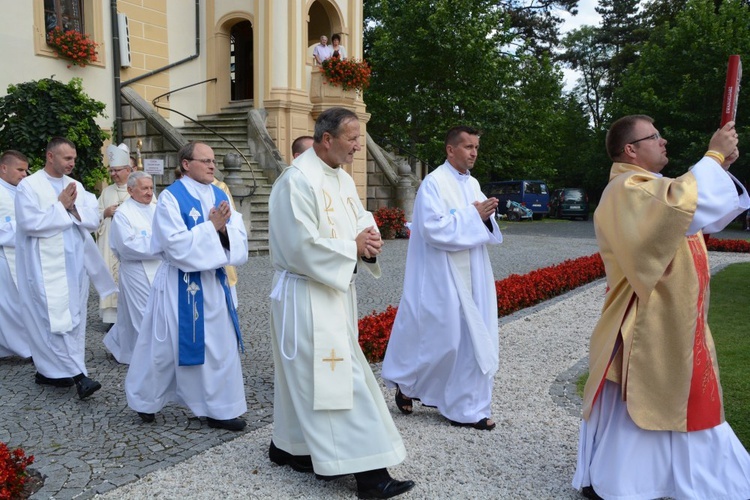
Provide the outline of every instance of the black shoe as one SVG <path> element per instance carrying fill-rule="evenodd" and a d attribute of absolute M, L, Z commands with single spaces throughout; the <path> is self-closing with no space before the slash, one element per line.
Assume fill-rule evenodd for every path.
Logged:
<path fill-rule="evenodd" d="M 272 440 L 269 449 L 269 459 L 274 463 L 280 466 L 289 465 L 294 471 L 305 473 L 313 473 L 313 468 L 312 461 L 310 455 L 299 456 L 293 455 L 276 447 Z M 320 479 L 324 479 L 333 476 L 320 476 Z"/>
<path fill-rule="evenodd" d="M 137 412 L 138 415 L 144 423 L 150 423 L 154 422 L 155 418 L 155 414 L 153 413 Z"/>
<path fill-rule="evenodd" d="M 243 430 L 246 426 L 246 422 L 241 418 L 237 418 L 225 420 L 219 420 L 208 417 L 206 419 L 209 427 L 214 428 L 219 428 L 232 431 L 239 431 Z"/>
<path fill-rule="evenodd" d="M 412 480 L 401 481 L 394 479 L 390 479 L 380 483 L 373 487 L 363 490 L 358 488 L 358 498 L 363 499 L 375 498 L 378 499 L 390 498 L 404 493 L 412 489 L 416 485 Z"/>
<path fill-rule="evenodd" d="M 84 377 L 79 380 L 75 382 L 78 394 L 81 400 L 86 398 L 90 396 L 95 392 L 101 389 L 101 384 L 96 381 L 84 376 Z"/>
<path fill-rule="evenodd" d="M 603 498 L 599 496 L 593 488 L 592 486 L 587 486 L 582 488 L 581 494 L 586 498 L 590 500 L 603 500 Z"/>
<path fill-rule="evenodd" d="M 56 387 L 72 387 L 75 383 L 72 377 L 60 378 L 49 378 L 43 375 L 36 371 L 35 378 L 35 383 L 42 385 L 50 385 Z"/>

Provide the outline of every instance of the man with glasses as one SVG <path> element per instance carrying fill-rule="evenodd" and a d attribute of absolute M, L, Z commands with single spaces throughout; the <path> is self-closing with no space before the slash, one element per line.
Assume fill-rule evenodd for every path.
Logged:
<path fill-rule="evenodd" d="M 247 236 L 241 214 L 232 210 L 226 195 L 213 184 L 215 162 L 213 149 L 201 142 L 191 142 L 182 147 L 177 154 L 182 175 L 159 196 L 152 225 L 151 248 L 154 257 L 164 259 L 155 276 L 125 382 L 126 394 L 129 406 L 136 411 L 144 422 L 153 422 L 157 413 L 169 402 L 176 402 L 187 407 L 198 417 L 206 416 L 208 427 L 239 431 L 247 424 L 240 416 L 247 411 L 240 358 L 243 347 L 236 310 L 227 281 L 225 266 L 245 264 L 248 257 Z"/>
<path fill-rule="evenodd" d="M 96 232 L 97 245 L 111 275 L 116 283 L 118 280 L 118 273 L 119 261 L 112 251 L 109 244 L 109 234 L 113 216 L 118 207 L 128 198 L 127 181 L 132 169 L 130 165 L 129 151 L 127 145 L 121 143 L 119 146 L 109 145 L 106 151 L 109 167 L 109 172 L 113 183 L 103 189 L 98 200 L 99 212 L 101 221 Z M 110 329 L 117 319 L 117 308 L 118 294 L 113 294 L 105 298 L 100 299 L 99 315 L 103 323 L 108 324 Z"/>
<path fill-rule="evenodd" d="M 715 349 L 707 321 L 710 268 L 702 233 L 719 231 L 750 206 L 750 198 L 741 183 L 727 171 L 737 156 L 737 134 L 731 121 L 713 134 L 704 157 L 683 175 L 673 179 L 659 174 L 668 162 L 666 144 L 648 115 L 629 115 L 614 122 L 606 135 L 606 149 L 613 162 L 609 181 L 594 215 L 596 235 L 607 274 L 607 292 L 604 309 L 590 340 L 589 377 L 585 388 L 577 467 L 572 484 L 590 498 L 750 498 L 750 457 L 724 418 L 722 395 Z"/>

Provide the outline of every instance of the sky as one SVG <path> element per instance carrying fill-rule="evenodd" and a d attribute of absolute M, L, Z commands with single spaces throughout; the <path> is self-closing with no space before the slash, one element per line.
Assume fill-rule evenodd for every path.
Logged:
<path fill-rule="evenodd" d="M 578 28 L 583 25 L 599 25 L 601 21 L 601 16 L 594 10 L 598 4 L 598 0 L 579 0 L 578 5 L 578 15 L 572 16 L 566 12 L 559 12 L 560 17 L 564 19 L 564 24 L 560 27 L 563 34 L 573 29 Z M 577 73 L 572 70 L 565 68 L 563 70 L 565 82 L 565 90 L 571 90 L 578 78 Z"/>

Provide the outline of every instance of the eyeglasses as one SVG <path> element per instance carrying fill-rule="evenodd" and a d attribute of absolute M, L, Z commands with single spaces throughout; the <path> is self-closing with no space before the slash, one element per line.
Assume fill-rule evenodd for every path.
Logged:
<path fill-rule="evenodd" d="M 631 145 L 647 140 L 658 140 L 662 138 L 662 137 L 659 132 L 653 134 L 643 138 L 639 139 L 626 143 L 626 145 L 624 146 L 630 145 Z M 624 153 L 625 147 L 623 147 L 619 152 L 618 154 Z"/>
<path fill-rule="evenodd" d="M 130 169 L 130 167 L 122 167 L 120 168 L 109 168 L 109 172 L 111 173 L 115 173 Z"/>
<path fill-rule="evenodd" d="M 207 165 L 211 164 L 216 165 L 216 160 L 214 159 L 202 159 L 192 158 L 188 158 L 189 161 L 197 161 L 203 163 Z"/>

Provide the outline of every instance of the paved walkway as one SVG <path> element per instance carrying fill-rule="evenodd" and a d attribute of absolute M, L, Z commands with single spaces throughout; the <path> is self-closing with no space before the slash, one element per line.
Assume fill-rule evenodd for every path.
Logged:
<path fill-rule="evenodd" d="M 16 358 L 0 359 L 0 439 L 12 447 L 20 446 L 36 457 L 33 467 L 46 476 L 44 486 L 33 498 L 89 498 L 98 493 L 104 493 L 197 455 L 245 434 L 267 432 L 271 421 L 272 403 L 273 363 L 267 335 L 269 326 L 268 295 L 272 275 L 268 257 L 252 257 L 240 270 L 240 316 L 247 352 L 243 357 L 243 369 L 249 410 L 245 417 L 249 425 L 242 434 L 208 428 L 204 420 L 196 418 L 181 407 L 170 405 L 158 414 L 155 425 L 145 425 L 127 406 L 123 390 L 123 382 L 127 367 L 119 364 L 107 353 L 101 341 L 105 330 L 97 316 L 98 299 L 93 293 L 90 300 L 87 351 L 87 363 L 91 376 L 102 383 L 103 389 L 84 402 L 78 399 L 74 388 L 62 389 L 35 385 L 33 381 L 34 365 Z M 490 251 L 497 280 L 513 273 L 522 274 L 534 269 L 596 252 L 592 223 L 544 221 L 512 224 L 505 229 L 506 243 Z M 360 315 L 383 310 L 389 304 L 396 305 L 400 298 L 407 241 L 387 241 L 382 259 L 383 279 L 375 281 L 364 273 L 358 279 Z M 743 237 L 746 233 L 726 235 L 726 237 Z M 231 481 L 231 477 L 216 480 Z"/>

